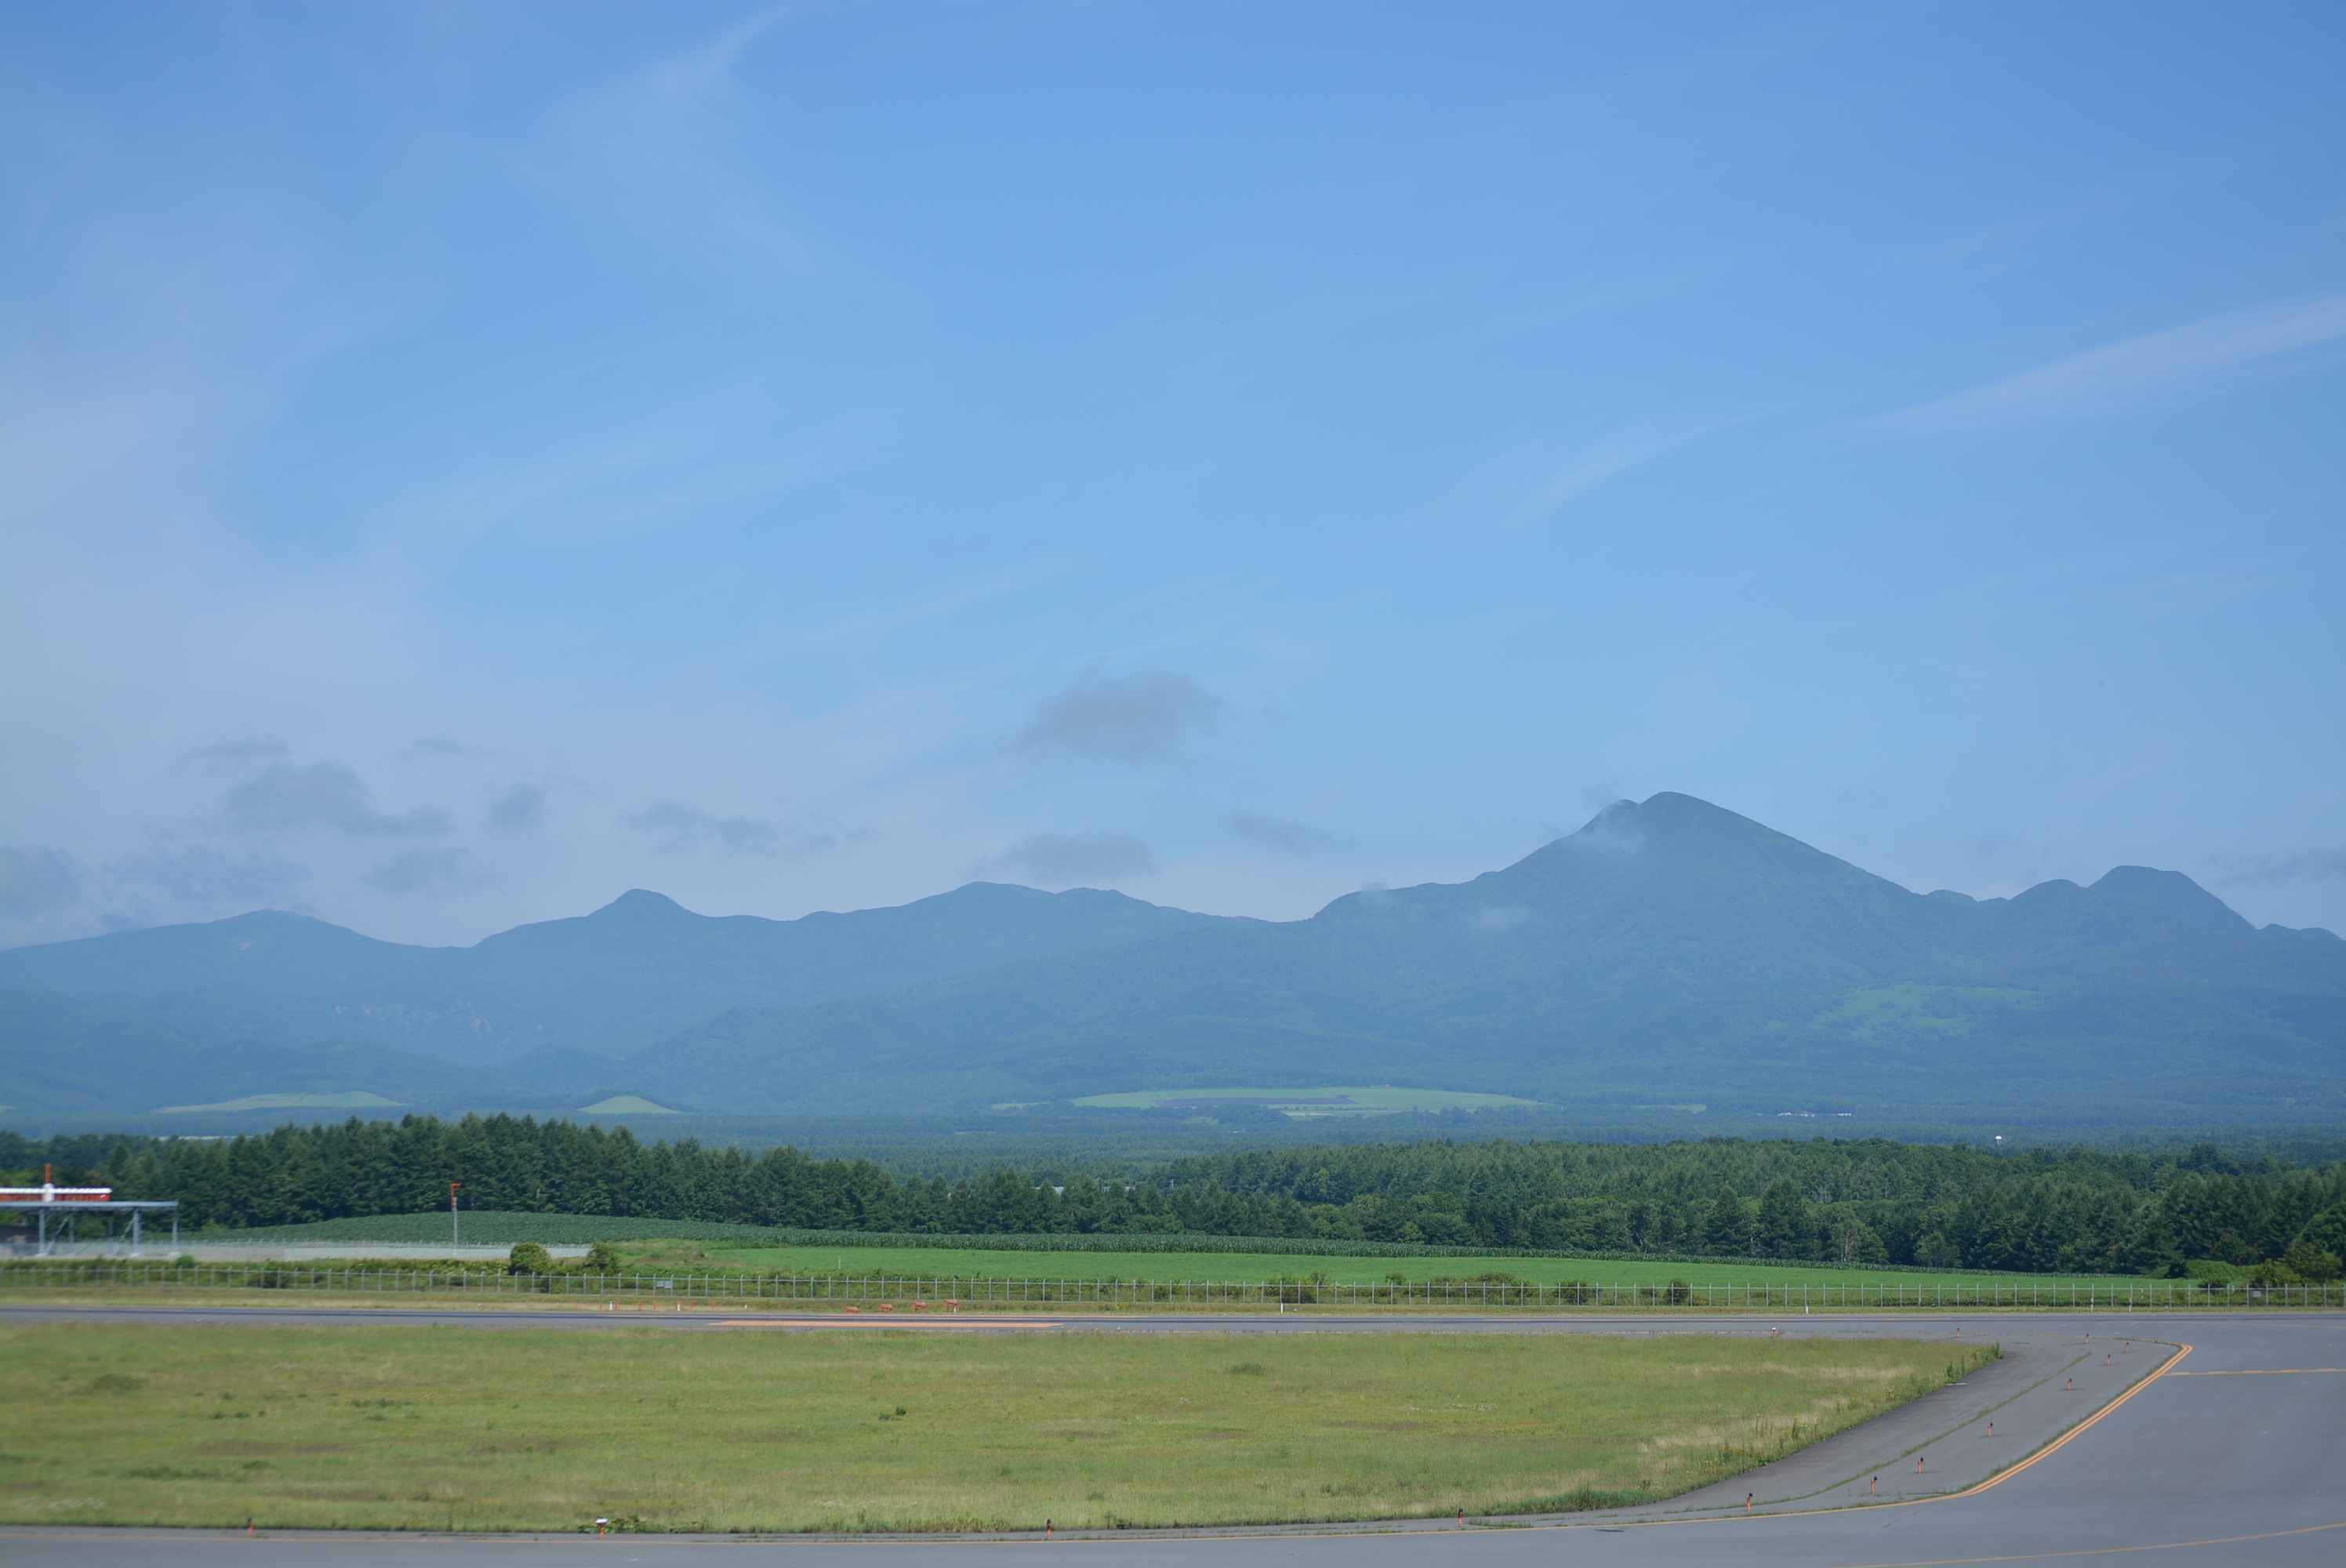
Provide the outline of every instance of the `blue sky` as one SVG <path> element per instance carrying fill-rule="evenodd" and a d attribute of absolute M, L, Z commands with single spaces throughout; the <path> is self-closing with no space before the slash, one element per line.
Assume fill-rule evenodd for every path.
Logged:
<path fill-rule="evenodd" d="M 2346 928 L 2341 520 L 2346 518 L 2346 11 L 2333 5 L 1017 5 L 56 4 L 0 3 L 0 941 L 291 906 L 387 938 L 458 942 L 650 886 L 705 912 L 796 913 L 904 901 L 981 876 L 1288 919 L 1365 883 L 1459 879 L 1513 860 L 1618 795 L 1696 793 L 1915 888 L 1992 894 L 2136 862 L 2187 871 L 2256 921 Z"/>

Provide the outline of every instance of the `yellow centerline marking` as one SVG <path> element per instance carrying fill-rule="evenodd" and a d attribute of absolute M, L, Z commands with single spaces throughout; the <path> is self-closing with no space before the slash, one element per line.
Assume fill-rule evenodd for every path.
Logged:
<path fill-rule="evenodd" d="M 2308 1369 L 2204 1369 L 2197 1371 L 2178 1372 L 2172 1375 L 2183 1377 L 2221 1376 L 2297 1375 L 2315 1373 L 2334 1373 L 2346 1372 L 2346 1368 L 2321 1367 Z"/>
<path fill-rule="evenodd" d="M 2028 1469 L 2062 1448 L 2169 1372 L 2192 1352 L 2193 1346 L 2178 1342 L 2176 1354 L 2153 1373 L 2139 1381 L 2103 1409 L 2023 1461 L 1971 1488 L 1932 1502 L 1974 1496 L 1985 1492 Z"/>
<path fill-rule="evenodd" d="M 2173 1370 L 2195 1348 L 2179 1341 L 2174 1357 L 2103 1408 L 2025 1460 L 1972 1487 L 1953 1493 L 1853 1507 L 1800 1510 L 1749 1516 L 1729 1514 L 1699 1519 L 1622 1521 L 1606 1528 L 1627 1530 L 1808 1517 L 1923 1506 L 1979 1496 L 2049 1457 L 2157 1381 L 2168 1376 L 2271 1375 L 2346 1371 L 2341 1368 L 2246 1369 L 2213 1369 L 2187 1373 Z M 1843 1568 L 1964 1568 L 1969 1565 L 2191 1549 L 2284 1538 L 2346 1528 L 2345 1521 L 2226 1538 L 1948 1559 L 1907 1559 L 1847 1565 Z M 998 1327 L 1058 1328 L 1066 1324 L 1054 1321 L 919 1319 L 899 1321 L 829 1318 L 701 1319 L 702 1327 L 849 1328 L 917 1327 L 933 1329 Z M 1198 1539 L 1237 1539 L 1230 1537 L 1167 1535 L 1129 1539 L 1116 1543 L 1133 1546 L 1186 1544 Z M 1594 1525 L 1560 1522 L 1530 1529 L 1586 1529 Z M 1365 1522 L 1358 1533 L 1385 1533 L 1373 1528 L 1376 1522 Z M 1349 1533 L 1341 1529 L 1299 1532 L 1311 1535 Z M 533 1536 L 527 1543 L 506 1535 L 503 1543 L 533 1543 L 543 1538 Z M 903 1544 L 953 1545 L 966 1543 L 899 1542 Z M 138 1539 L 127 1532 L 107 1539 Z M 362 1543 L 386 1542 L 384 1537 L 369 1537 Z"/>
<path fill-rule="evenodd" d="M 1846 1513 L 1862 1510 L 1925 1506 L 1980 1495 L 2047 1458 L 2168 1372 L 2194 1349 L 2190 1345 L 2176 1342 L 2176 1354 L 2163 1365 L 2092 1416 L 2025 1460 L 1971 1487 L 1959 1492 L 1884 1503 L 1861 1503 L 1849 1507 L 1785 1511 L 1761 1515 L 1724 1514 L 1703 1519 L 1624 1521 L 1607 1529 L 1639 1529 L 1687 1524 L 1717 1524 Z M 1949 1563 L 2029 1561 L 2029 1555 L 1943 1561 Z M 1920 1564 L 1880 1564 L 1868 1568 L 1929 1568 Z M 1588 1528 L 1592 1526 L 1560 1523 L 1533 1528 Z M 2096 1549 L 2101 1551 L 2168 1549 L 2155 1547 Z M 2315 1530 L 2346 1527 L 2342 1524 L 2307 1527 Z"/>

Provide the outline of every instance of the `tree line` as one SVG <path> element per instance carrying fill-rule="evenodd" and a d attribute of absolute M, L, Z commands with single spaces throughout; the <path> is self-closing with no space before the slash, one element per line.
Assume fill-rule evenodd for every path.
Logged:
<path fill-rule="evenodd" d="M 2276 1159 L 2230 1160 L 2212 1143 L 2159 1155 L 2075 1149 L 2015 1151 L 1821 1137 L 1805 1141 L 1719 1138 L 1647 1145 L 1509 1141 L 1354 1145 L 1225 1154 L 1172 1161 L 1161 1174 L 1178 1185 L 1212 1185 L 1245 1196 L 1276 1193 L 1301 1203 L 1316 1234 L 1368 1238 L 2067 1273 L 2151 1273 L 2200 1258 L 2244 1266 L 2282 1257 L 2320 1215 L 2333 1217 L 2315 1236 L 2337 1254 L 2346 1161 L 2304 1169 Z"/>
<path fill-rule="evenodd" d="M 394 1122 L 351 1120 L 225 1139 L 82 1135 L 38 1141 L 0 1132 L 0 1170 L 23 1182 L 54 1164 L 60 1184 L 112 1185 L 122 1197 L 178 1199 L 183 1227 L 238 1228 L 446 1208 L 454 1182 L 464 1207 L 913 1234 L 1188 1234 L 1869 1263 L 2067 1273 L 2170 1272 L 2197 1258 L 2238 1264 L 2346 1252 L 2346 1161 L 2302 1168 L 2277 1159 L 2230 1160 L 2211 1144 L 2168 1154 L 1990 1149 L 1864 1140 L 1704 1140 L 1638 1145 L 1502 1139 L 1315 1146 L 1199 1156 L 1127 1176 L 1036 1175 L 999 1168 L 970 1179 L 899 1177 L 867 1159 L 816 1158 L 789 1145 L 755 1153 L 686 1140 L 644 1144 L 627 1130 L 498 1115 L 450 1121 L 412 1115 Z"/>
<path fill-rule="evenodd" d="M 1311 1235 L 1300 1204 L 1271 1195 L 1236 1196 L 1210 1183 L 1181 1187 L 1078 1175 L 1046 1182 L 1001 1168 L 969 1180 L 901 1178 L 867 1159 L 815 1158 L 787 1145 L 755 1154 L 695 1141 L 641 1143 L 627 1130 L 500 1115 L 446 1122 L 430 1116 L 299 1126 L 221 1140 L 76 1135 L 39 1142 L 0 1132 L 0 1169 L 15 1168 L 12 1181 L 37 1180 L 41 1164 L 56 1164 L 58 1179 L 115 1186 L 117 1197 L 178 1199 L 182 1228 L 260 1227 L 448 1208 L 454 1182 L 463 1208 L 632 1217 L 814 1229 L 933 1234 L 1187 1233 L 1276 1237 Z"/>

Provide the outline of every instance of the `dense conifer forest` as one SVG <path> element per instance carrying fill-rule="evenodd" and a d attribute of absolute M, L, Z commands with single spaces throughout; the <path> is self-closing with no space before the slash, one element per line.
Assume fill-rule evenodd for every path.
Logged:
<path fill-rule="evenodd" d="M 933 1235 L 1173 1233 L 1876 1263 L 2041 1272 L 2140 1273 L 2205 1258 L 2246 1265 L 2280 1257 L 2307 1234 L 2332 1251 L 2346 1219 L 2346 1161 L 2303 1168 L 2278 1159 L 2230 1159 L 2211 1143 L 2164 1154 L 1989 1149 L 1868 1140 L 1707 1140 L 1639 1145 L 1503 1140 L 1315 1146 L 1188 1158 L 1125 1176 L 992 1171 L 970 1180 L 902 1178 L 864 1159 L 815 1159 L 790 1146 L 752 1154 L 691 1142 L 643 1144 L 627 1131 L 525 1118 L 409 1116 L 396 1123 L 355 1120 L 214 1141 L 85 1135 L 38 1141 L 0 1132 L 0 1170 L 21 1181 L 53 1165 L 59 1181 L 112 1185 L 122 1197 L 179 1199 L 184 1227 L 235 1228 L 445 1208 L 449 1182 L 462 1182 L 465 1207 Z"/>

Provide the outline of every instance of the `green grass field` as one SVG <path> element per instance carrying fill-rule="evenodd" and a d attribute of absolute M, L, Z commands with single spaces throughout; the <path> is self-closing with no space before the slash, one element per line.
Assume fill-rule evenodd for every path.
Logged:
<path fill-rule="evenodd" d="M 565 1246 L 608 1240 L 625 1252 L 706 1258 L 712 1266 L 933 1276 L 1251 1280 L 1326 1272 L 1335 1282 L 1370 1284 L 1398 1271 L 1413 1281 L 1500 1270 L 1545 1284 L 1568 1278 L 1609 1285 L 1658 1283 L 1679 1278 L 1693 1283 L 1974 1284 L 1998 1280 L 2110 1284 L 2110 1278 L 1855 1268 L 1761 1261 L 1493 1256 L 1489 1249 L 1351 1246 L 1329 1241 L 1295 1246 L 1267 1238 L 1234 1238 L 1227 1250 L 1210 1243 L 1167 1246 L 1170 1238 L 1072 1235 L 1047 1238 L 1048 1245 L 1023 1246 L 1024 1237 L 999 1237 L 1000 1245 L 919 1246 L 916 1237 L 859 1238 L 844 1233 L 792 1233 L 750 1226 L 643 1218 L 479 1210 L 463 1216 L 463 1240 L 505 1247 L 524 1239 Z M 190 1235 L 190 1239 L 251 1245 L 326 1242 L 362 1245 L 371 1241 L 437 1245 L 450 1237 L 448 1216 L 444 1212 L 383 1216 Z"/>
<path fill-rule="evenodd" d="M 1662 1284 L 1676 1278 L 1692 1284 L 1885 1285 L 1973 1285 L 1998 1280 L 2055 1283 L 2054 1276 L 1934 1273 L 1724 1263 L 1525 1257 L 1350 1257 L 1299 1254 L 1028 1252 L 827 1246 L 744 1247 L 693 1242 L 622 1244 L 617 1249 L 631 1269 L 641 1263 L 785 1273 L 850 1273 L 910 1277 L 1242 1281 L 1308 1278 L 1322 1272 L 1335 1284 L 1371 1284 L 1398 1273 L 1410 1281 L 1468 1278 L 1496 1270 L 1533 1283 Z"/>
<path fill-rule="evenodd" d="M 1687 1491 L 1813 1441 L 1966 1373 L 1992 1350 L 1924 1342 L 1468 1336 L 1280 1337 L 959 1336 L 903 1333 L 470 1332 L 413 1328 L 154 1328 L 63 1324 L 0 1328 L 0 1518 L 12 1522 L 572 1531 L 602 1515 L 646 1530 L 852 1531 L 1191 1524 L 1518 1512 L 1641 1501 Z"/>

